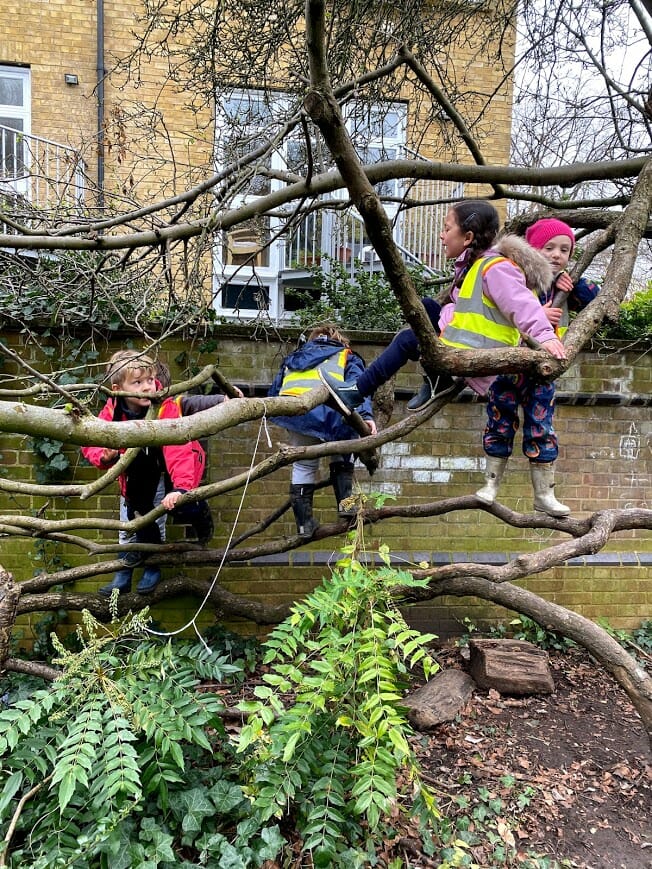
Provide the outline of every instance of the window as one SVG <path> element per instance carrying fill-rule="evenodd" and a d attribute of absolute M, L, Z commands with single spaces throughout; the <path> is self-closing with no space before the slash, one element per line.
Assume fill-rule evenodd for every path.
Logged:
<path fill-rule="evenodd" d="M 259 218 L 225 231 L 214 248 L 215 276 L 214 292 L 216 309 L 223 315 L 252 317 L 263 310 L 275 321 L 301 306 L 301 300 L 292 290 L 314 295 L 311 267 L 331 258 L 350 264 L 352 271 L 356 262 L 366 262 L 370 269 L 381 267 L 366 239 L 359 214 L 333 211 L 314 211 L 285 231 L 280 218 Z M 229 205 L 236 208 L 281 188 L 286 182 L 273 174 L 288 172 L 304 175 L 308 165 L 308 148 L 303 129 L 282 137 L 284 121 L 296 108 L 290 95 L 253 90 L 233 92 L 223 97 L 216 114 L 216 158 L 218 171 L 240 160 L 238 174 L 227 181 L 235 192 Z M 352 100 L 344 108 L 346 123 L 362 163 L 398 158 L 405 139 L 406 105 L 393 103 L 371 106 Z M 328 150 L 316 136 L 310 144 L 310 157 L 314 172 L 325 171 L 333 165 Z M 376 188 L 382 196 L 398 196 L 399 183 L 392 181 L 378 184 Z M 397 205 L 390 203 L 387 209 L 393 217 Z M 346 190 L 339 197 L 347 198 Z"/>
<path fill-rule="evenodd" d="M 25 135 L 31 133 L 30 90 L 30 75 L 29 70 L 14 67 L 0 66 L 0 180 L 7 182 L 18 192 L 24 193 L 26 171 L 28 158 Z"/>
<path fill-rule="evenodd" d="M 371 105 L 357 101 L 345 107 L 345 115 L 350 134 L 361 162 L 367 164 L 395 159 L 400 156 L 400 150 L 405 142 L 406 106 L 398 103 L 389 103 L 382 105 Z M 380 196 L 398 196 L 399 181 L 391 180 L 376 185 L 376 190 Z"/>

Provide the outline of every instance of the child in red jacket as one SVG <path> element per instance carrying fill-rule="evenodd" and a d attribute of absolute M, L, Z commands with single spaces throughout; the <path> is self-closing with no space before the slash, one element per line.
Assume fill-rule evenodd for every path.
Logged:
<path fill-rule="evenodd" d="M 205 451 L 197 440 L 185 444 L 156 447 L 143 447 L 119 480 L 127 519 L 131 520 L 149 512 L 160 502 L 178 522 L 191 524 L 200 544 L 204 544 L 212 538 L 214 527 L 208 503 L 203 500 L 176 507 L 177 503 L 183 494 L 199 485 L 205 469 Z M 123 421 L 144 418 L 151 404 L 151 396 L 162 387 L 156 377 L 157 364 L 149 357 L 137 351 L 126 350 L 115 353 L 109 361 L 106 378 L 111 384 L 111 390 L 141 394 L 108 399 L 99 416 L 102 420 Z M 158 418 L 174 419 L 210 408 L 226 400 L 225 395 L 183 395 L 164 399 L 159 408 Z M 112 582 L 99 590 L 102 595 L 109 596 L 115 587 L 124 592 L 130 590 L 133 568 L 141 559 L 137 553 L 120 553 L 126 566 L 117 572 Z M 117 461 L 123 451 L 94 446 L 82 448 L 82 453 L 89 462 L 105 471 Z M 130 537 L 126 532 L 120 534 L 120 542 L 158 543 L 162 541 L 161 524 L 154 522 Z M 161 573 L 158 567 L 146 567 L 136 590 L 142 594 L 151 592 L 160 581 Z"/>

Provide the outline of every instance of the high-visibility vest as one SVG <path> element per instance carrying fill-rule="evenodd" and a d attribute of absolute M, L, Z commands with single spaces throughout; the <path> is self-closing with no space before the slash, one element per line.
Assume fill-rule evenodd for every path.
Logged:
<path fill-rule="evenodd" d="M 570 323 L 570 319 L 568 305 L 568 298 L 566 297 L 561 305 L 559 306 L 562 312 L 560 321 L 555 328 L 554 326 L 555 332 L 560 339 L 565 335 Z"/>
<path fill-rule="evenodd" d="M 346 365 L 348 357 L 351 352 L 348 348 L 344 348 L 329 357 L 317 367 L 301 371 L 287 370 L 283 378 L 281 389 L 279 393 L 280 397 L 286 395 L 298 396 L 322 384 L 318 373 L 318 368 L 331 374 L 337 379 L 343 382 Z"/>
<path fill-rule="evenodd" d="M 505 317 L 495 303 L 483 293 L 483 277 L 492 266 L 500 262 L 512 261 L 503 256 L 491 256 L 476 260 L 466 274 L 458 295 L 452 320 L 445 328 L 440 337 L 444 344 L 462 349 L 484 349 L 519 345 L 521 338 L 520 331 Z"/>

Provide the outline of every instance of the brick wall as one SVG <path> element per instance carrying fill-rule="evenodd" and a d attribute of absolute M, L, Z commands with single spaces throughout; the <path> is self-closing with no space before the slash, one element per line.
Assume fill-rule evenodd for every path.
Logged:
<path fill-rule="evenodd" d="M 559 381 L 556 426 L 560 438 L 557 496 L 571 506 L 574 516 L 585 516 L 597 509 L 650 505 L 652 490 L 652 371 L 648 356 L 633 348 L 597 346 L 583 355 Z M 378 470 L 372 479 L 361 465 L 356 475 L 363 491 L 392 493 L 399 504 L 418 503 L 473 493 L 481 483 L 483 462 L 481 435 L 484 424 L 484 405 L 466 393 L 405 440 L 383 446 Z M 624 532 L 614 536 L 606 550 L 525 580 L 529 589 L 591 618 L 606 617 L 614 627 L 635 627 L 652 612 L 652 540 L 649 532 Z M 548 531 L 511 528 L 481 510 L 472 509 L 426 519 L 384 522 L 367 529 L 367 545 L 372 551 L 381 541 L 389 546 L 398 563 L 427 559 L 437 563 L 474 560 L 502 563 L 522 551 L 534 552 L 565 536 Z M 217 351 L 199 353 L 200 343 L 184 342 L 165 346 L 174 380 L 182 376 L 178 363 L 203 365 L 216 360 L 224 374 L 251 395 L 263 395 L 284 354 L 293 348 L 295 336 L 251 334 L 245 329 L 223 327 L 215 334 Z M 312 543 L 301 550 L 223 569 L 220 579 L 229 590 L 270 602 L 289 601 L 306 592 L 328 572 L 343 539 Z M 209 475 L 214 481 L 250 467 L 261 423 L 247 423 L 209 441 Z M 445 598 L 409 611 L 410 621 L 442 635 L 459 630 L 463 617 L 505 619 L 498 608 L 469 599 Z M 247 487 L 235 535 L 263 519 L 287 497 L 290 469 L 286 468 Z M 500 491 L 500 503 L 528 513 L 533 509 L 527 462 L 520 452 L 520 434 Z M 4 540 L 1 563 L 21 580 L 42 567 L 40 549 L 33 541 Z M 117 488 L 83 503 L 52 498 L 47 513 L 49 519 L 91 513 L 116 518 Z M 27 440 L 0 435 L 0 449 L 6 477 L 24 480 L 33 478 L 32 457 Z M 217 530 L 215 544 L 225 543 L 240 508 L 242 490 L 212 501 Z M 405 401 L 421 381 L 417 366 L 412 363 L 397 376 L 394 421 L 405 415 Z M 41 509 L 45 499 L 0 493 L 1 514 Z M 168 628 L 183 624 L 192 611 L 193 601 L 165 605 L 155 614 Z M 324 522 L 335 521 L 334 496 L 328 487 L 315 495 L 316 515 Z M 87 557 L 69 548 L 47 545 L 46 555 L 73 566 Z M 8 336 L 24 358 L 36 364 L 42 356 L 35 343 L 26 346 L 22 335 Z M 353 336 L 354 345 L 369 363 L 384 344 Z M 74 481 L 94 480 L 96 474 L 71 450 Z M 292 515 L 287 515 L 256 540 L 293 532 Z M 255 453 L 257 461 L 270 453 L 264 430 Z M 284 430 L 268 425 L 274 449 L 283 440 Z M 125 342 L 100 348 L 102 360 Z M 103 579 L 78 585 L 80 589 L 92 591 Z M 6 361 L 0 373 L 12 374 L 12 366 Z M 638 403 L 626 403 L 634 395 L 642 397 Z M 241 624 L 242 631 L 256 630 L 252 625 Z M 324 458 L 321 474 L 328 473 Z"/>

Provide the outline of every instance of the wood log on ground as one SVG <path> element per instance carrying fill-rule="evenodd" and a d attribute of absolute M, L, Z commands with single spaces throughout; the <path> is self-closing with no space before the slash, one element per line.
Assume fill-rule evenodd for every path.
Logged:
<path fill-rule="evenodd" d="M 546 652 L 526 641 L 506 639 L 473 639 L 469 641 L 470 655 L 469 671 L 478 686 L 487 689 L 493 688 L 501 693 L 521 695 L 528 694 L 545 694 L 554 693 L 555 688 L 550 669 L 548 656 Z"/>
<path fill-rule="evenodd" d="M 421 731 L 428 730 L 443 722 L 452 721 L 461 708 L 469 701 L 475 687 L 475 681 L 466 673 L 457 669 L 448 669 L 439 672 L 423 686 L 410 694 L 404 700 L 402 704 L 408 708 L 408 720 L 415 729 Z"/>

